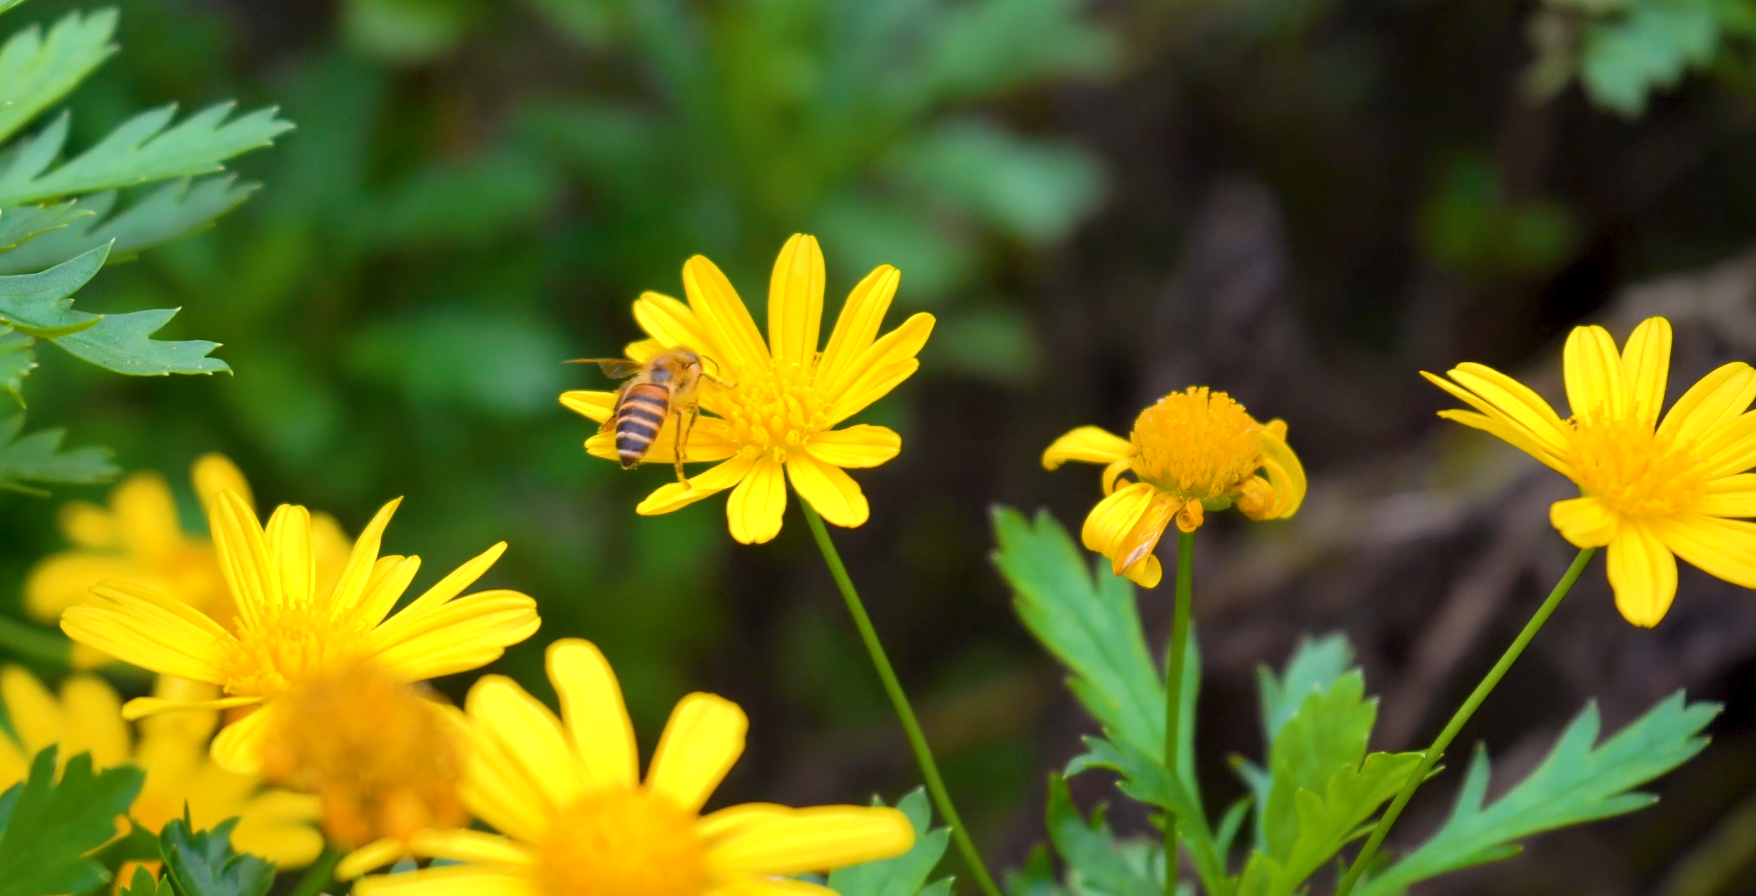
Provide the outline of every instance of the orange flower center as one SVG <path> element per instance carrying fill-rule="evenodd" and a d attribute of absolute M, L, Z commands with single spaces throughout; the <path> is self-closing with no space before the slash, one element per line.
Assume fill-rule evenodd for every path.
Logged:
<path fill-rule="evenodd" d="M 537 875 L 547 896 L 699 896 L 707 891 L 709 882 L 704 844 L 695 832 L 696 816 L 676 806 L 667 798 L 639 788 L 619 787 L 586 794 L 561 811 L 552 822 L 538 852 Z"/>
<path fill-rule="evenodd" d="M 355 847 L 385 837 L 405 840 L 422 828 L 454 828 L 468 822 L 456 789 L 462 774 L 459 751 L 452 729 L 437 706 L 372 663 L 357 662 L 293 687 L 276 709 L 280 719 L 270 733 L 264 752 L 263 777 L 282 785 L 320 795 L 323 829 L 333 841 Z"/>
<path fill-rule="evenodd" d="M 748 458 L 767 455 L 777 462 L 785 462 L 790 452 L 800 450 L 811 435 L 828 428 L 828 400 L 813 384 L 813 370 L 793 362 L 775 362 L 774 367 L 766 371 L 742 370 L 737 383 L 722 392 L 726 399 L 719 409 L 731 425 L 733 441 L 740 446 L 740 455 Z"/>
<path fill-rule="evenodd" d="M 297 605 L 259 608 L 261 618 L 253 623 L 238 618 L 234 624 L 237 639 L 223 664 L 224 690 L 230 695 L 275 697 L 287 692 L 293 684 L 320 675 L 365 654 L 365 633 L 336 618 L 323 606 Z"/>
<path fill-rule="evenodd" d="M 1620 516 L 1634 518 L 1661 517 L 1683 511 L 1699 500 L 1705 491 L 1707 476 L 1682 444 L 1655 431 L 1652 426 L 1632 418 L 1618 418 L 1597 414 L 1577 415 L 1568 422 L 1573 430 L 1569 460 L 1582 493 L 1598 499 Z"/>
<path fill-rule="evenodd" d="M 1130 435 L 1133 448 L 1130 465 L 1137 476 L 1163 490 L 1190 500 L 1206 500 L 1235 496 L 1263 464 L 1261 448 L 1262 426 L 1224 392 L 1214 392 L 1205 387 L 1191 387 L 1183 391 L 1170 393 L 1140 414 Z"/>

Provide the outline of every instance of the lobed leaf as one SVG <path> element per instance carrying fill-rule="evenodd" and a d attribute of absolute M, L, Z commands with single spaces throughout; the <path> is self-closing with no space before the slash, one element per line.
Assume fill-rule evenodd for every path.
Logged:
<path fill-rule="evenodd" d="M 931 807 L 924 791 L 918 788 L 902 798 L 896 805 L 910 820 L 916 832 L 915 843 L 908 852 L 893 858 L 840 869 L 828 875 L 827 886 L 843 896 L 930 896 L 948 892 L 952 881 L 948 877 L 928 885 L 927 879 L 944 855 L 949 842 L 949 832 L 947 828 L 930 829 Z M 874 805 L 883 806 L 883 801 L 874 799 Z"/>
<path fill-rule="evenodd" d="M 37 25 L 32 25 L 11 36 L 0 49 L 0 142 L 10 137 L 39 113 L 61 99 L 117 50 L 111 40 L 119 18 L 114 8 L 87 14 L 75 10 L 57 21 L 45 36 Z M 15 4 L 0 4 L 0 12 Z"/>
<path fill-rule="evenodd" d="M 44 234 L 64 228 L 78 219 L 92 215 L 92 211 L 74 200 L 43 206 L 18 206 L 0 211 L 0 254 L 0 273 L 7 273 L 41 270 L 52 265 L 12 265 L 13 253 L 20 244 Z"/>
<path fill-rule="evenodd" d="M 1281 728 L 1270 748 L 1270 788 L 1262 803 L 1265 850 L 1267 854 L 1284 860 L 1305 833 L 1300 798 L 1306 792 L 1322 793 L 1337 775 L 1362 764 L 1376 716 L 1376 700 L 1365 700 L 1363 675 L 1356 669 L 1342 676 L 1326 691 L 1309 692 L 1297 713 Z"/>
<path fill-rule="evenodd" d="M 1596 103 L 1630 118 L 1640 115 L 1653 92 L 1675 86 L 1689 69 L 1705 67 L 1713 60 L 1722 39 L 1719 0 L 1637 0 L 1619 14 L 1589 21 L 1580 46 L 1579 77 L 1586 94 Z"/>
<path fill-rule="evenodd" d="M 110 873 L 88 854 L 116 834 L 115 818 L 126 812 L 142 784 L 144 772 L 129 765 L 94 773 L 89 753 L 72 757 L 56 779 L 56 747 L 50 746 L 35 756 L 27 779 L 8 791 L 0 807 L 0 896 L 38 896 L 56 893 L 84 893 L 108 884 Z"/>
<path fill-rule="evenodd" d="M 11 394 L 21 407 L 25 404 L 22 397 L 22 380 L 37 366 L 33 347 L 36 340 L 0 326 L 0 388 Z"/>
<path fill-rule="evenodd" d="M 1072 801 L 1065 781 L 1059 774 L 1050 777 L 1047 811 L 1048 831 L 1052 842 L 1067 866 L 1069 885 L 1077 892 L 1085 891 L 1110 896 L 1163 896 L 1162 852 L 1155 863 L 1148 856 L 1147 867 L 1127 861 L 1103 817 L 1102 808 L 1095 812 L 1089 824 Z"/>
<path fill-rule="evenodd" d="M 0 489 L 29 492 L 38 492 L 28 484 L 89 484 L 110 481 L 121 471 L 110 462 L 109 451 L 99 448 L 82 448 L 65 451 L 59 449 L 65 431 L 59 429 L 45 430 L 18 437 L 24 425 L 24 414 L 17 413 L 9 418 L 0 418 Z"/>
<path fill-rule="evenodd" d="M 238 819 L 233 818 L 219 824 L 210 831 L 192 832 L 186 819 L 174 819 L 166 824 L 160 834 L 160 846 L 166 874 L 179 896 L 264 896 L 274 882 L 274 867 L 263 859 L 233 851 L 229 836 Z"/>
<path fill-rule="evenodd" d="M 112 216 L 118 194 L 111 190 L 47 208 L 68 208 L 56 229 L 0 256 L 0 274 L 42 270 L 104 245 L 111 245 L 111 262 L 199 230 L 243 203 L 260 187 L 255 183 L 238 183 L 234 177 L 228 176 L 197 180 L 183 179 L 164 185 L 140 201 Z M 4 246 L 7 220 L 19 208 L 0 213 L 0 246 Z"/>

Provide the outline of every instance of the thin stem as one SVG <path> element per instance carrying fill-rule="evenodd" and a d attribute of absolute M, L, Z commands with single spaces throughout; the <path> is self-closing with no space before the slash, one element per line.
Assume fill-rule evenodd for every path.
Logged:
<path fill-rule="evenodd" d="M 820 550 L 843 597 L 878 674 L 900 720 L 920 767 L 930 794 L 940 814 L 951 827 L 953 838 L 985 896 L 1000 896 L 999 890 L 975 846 L 951 799 L 924 734 L 845 567 L 820 517 L 807 503 L 800 501 L 802 509 Z"/>
<path fill-rule="evenodd" d="M 1423 756 L 1413 774 L 1377 824 L 1336 891 L 1334 896 L 1348 896 L 1398 817 L 1445 750 L 1519 657 L 1534 637 L 1558 607 L 1582 573 L 1597 549 L 1586 548 L 1581 550 L 1547 598 L 1488 674 L 1484 677 Z"/>
<path fill-rule="evenodd" d="M 1183 671 L 1186 660 L 1192 603 L 1192 585 L 1194 532 L 1179 532 L 1173 621 L 1167 660 L 1164 762 L 1173 780 L 1180 780 L 1180 731 Z M 1165 896 L 1176 896 L 1179 871 L 1178 820 L 1173 813 L 1167 813 L 1165 829 L 1165 853 L 1166 873 L 1164 889 Z"/>
<path fill-rule="evenodd" d="M 333 882 L 335 868 L 342 857 L 341 853 L 326 843 L 323 851 L 301 878 L 289 896 L 317 896 L 325 891 L 325 887 Z"/>

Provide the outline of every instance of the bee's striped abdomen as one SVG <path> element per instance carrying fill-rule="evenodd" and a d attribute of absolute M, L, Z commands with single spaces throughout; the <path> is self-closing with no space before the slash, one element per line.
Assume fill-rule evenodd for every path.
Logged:
<path fill-rule="evenodd" d="M 626 469 L 635 467 L 647 452 L 663 425 L 669 409 L 670 391 L 668 386 L 650 383 L 636 383 L 627 388 L 616 408 L 616 446 L 621 464 Z"/>

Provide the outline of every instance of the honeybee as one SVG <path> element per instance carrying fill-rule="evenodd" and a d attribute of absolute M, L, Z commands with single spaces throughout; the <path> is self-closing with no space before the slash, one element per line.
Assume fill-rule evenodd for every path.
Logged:
<path fill-rule="evenodd" d="M 689 484 L 684 469 L 686 444 L 689 431 L 699 415 L 698 393 L 702 378 L 721 382 L 705 371 L 701 357 L 687 347 L 676 347 L 662 352 L 644 363 L 619 358 L 579 359 L 568 363 L 595 363 L 607 377 L 628 380 L 619 387 L 612 414 L 600 427 L 600 432 L 614 432 L 617 452 L 622 468 L 631 470 L 637 467 L 650 449 L 667 418 L 674 413 L 678 419 L 675 448 L 675 468 L 678 479 L 686 488 Z"/>

